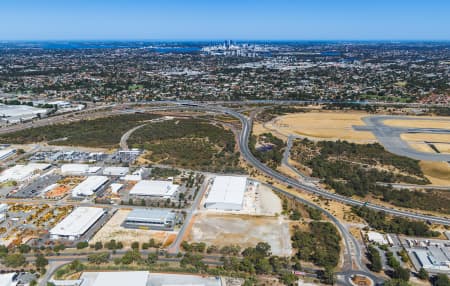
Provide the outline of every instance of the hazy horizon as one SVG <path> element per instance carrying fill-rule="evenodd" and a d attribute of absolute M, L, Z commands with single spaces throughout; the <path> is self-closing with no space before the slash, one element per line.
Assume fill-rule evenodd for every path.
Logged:
<path fill-rule="evenodd" d="M 28 0 L 5 0 L 0 2 L 0 25 L 7 28 L 0 29 L 0 41 L 107 41 L 217 41 L 225 39 L 252 41 L 433 41 L 450 41 L 450 19 L 447 14 L 450 9 L 450 2 L 442 0 L 423 1 L 419 0 L 378 1 L 336 0 L 295 1 L 283 0 L 239 0 L 217 1 L 195 0 L 190 1 L 174 0 L 155 0 L 151 1 L 135 0 L 124 1 L 116 0 L 83 0 L 73 1 L 43 0 L 38 1 Z"/>

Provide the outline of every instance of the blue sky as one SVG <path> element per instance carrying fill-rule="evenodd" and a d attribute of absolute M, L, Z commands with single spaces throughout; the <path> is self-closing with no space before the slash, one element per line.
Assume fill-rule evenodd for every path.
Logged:
<path fill-rule="evenodd" d="M 446 0 L 223 0 L 96 0 L 0 0 L 0 40 L 89 40 L 98 39 L 199 40 L 219 39 L 304 40 L 450 40 L 450 1 Z"/>

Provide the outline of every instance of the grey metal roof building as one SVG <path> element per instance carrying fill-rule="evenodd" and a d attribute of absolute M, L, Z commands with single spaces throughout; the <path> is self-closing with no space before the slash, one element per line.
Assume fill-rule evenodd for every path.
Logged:
<path fill-rule="evenodd" d="M 166 230 L 172 230 L 176 222 L 177 217 L 175 213 L 169 210 L 153 209 L 135 209 L 129 213 L 123 224 L 124 227 L 145 229 Z"/>

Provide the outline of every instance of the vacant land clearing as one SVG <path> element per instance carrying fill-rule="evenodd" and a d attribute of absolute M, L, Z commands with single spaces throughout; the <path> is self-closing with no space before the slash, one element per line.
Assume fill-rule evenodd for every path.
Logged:
<path fill-rule="evenodd" d="M 365 125 L 361 118 L 369 114 L 362 112 L 309 112 L 307 113 L 299 113 L 286 115 L 278 117 L 265 125 L 270 129 L 276 129 L 280 133 L 286 136 L 293 135 L 297 135 L 322 139 L 334 140 L 338 140 L 338 139 L 364 143 L 373 142 L 375 139 L 374 135 L 370 132 L 355 131 L 352 127 L 354 125 Z"/>
<path fill-rule="evenodd" d="M 434 185 L 442 186 L 446 186 L 450 185 L 450 164 L 446 162 L 439 162 L 421 161 L 419 164 L 425 175 L 432 183 Z"/>
<path fill-rule="evenodd" d="M 446 143 L 449 142 L 450 144 L 450 135 L 448 134 L 440 134 L 420 133 L 405 133 L 407 134 L 402 134 L 401 137 L 402 139 L 408 142 L 437 142 L 441 143 L 442 142 Z"/>
<path fill-rule="evenodd" d="M 440 153 L 449 153 L 450 155 L 450 141 L 447 143 L 434 143 L 434 146 L 438 149 Z"/>
<path fill-rule="evenodd" d="M 259 242 L 268 242 L 271 246 L 271 250 L 273 255 L 290 256 L 292 251 L 290 238 L 289 223 L 285 222 L 282 217 L 260 217 L 240 215 L 212 214 L 207 214 L 203 213 L 197 215 L 191 231 L 189 235 L 189 240 L 196 242 L 204 242 L 210 245 L 215 245 L 221 247 L 234 243 L 239 245 L 243 248 L 248 247 L 254 247 Z"/>
<path fill-rule="evenodd" d="M 450 125 L 450 120 L 445 118 L 435 117 L 423 117 L 429 119 L 434 119 L 432 120 L 423 120 L 419 119 L 415 120 L 394 120 L 396 119 L 385 120 L 384 123 L 386 125 L 396 127 L 422 128 L 439 128 L 448 129 Z"/>
<path fill-rule="evenodd" d="M 119 242 L 122 242 L 125 247 L 129 247 L 133 241 L 137 241 L 140 243 L 148 242 L 152 237 L 155 241 L 155 242 L 164 244 L 166 239 L 171 239 L 172 232 L 159 231 L 136 229 L 130 229 L 122 227 L 121 225 L 129 213 L 129 210 L 118 210 L 114 215 L 96 234 L 92 239 L 93 243 L 100 241 L 104 243 L 114 239 Z"/>

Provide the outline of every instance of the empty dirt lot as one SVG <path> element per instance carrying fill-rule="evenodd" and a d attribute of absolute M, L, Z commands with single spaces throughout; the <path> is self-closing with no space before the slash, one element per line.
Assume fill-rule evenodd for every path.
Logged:
<path fill-rule="evenodd" d="M 189 235 L 188 239 L 193 242 L 204 242 L 210 245 L 215 245 L 220 247 L 232 244 L 239 244 L 242 248 L 254 246 L 260 241 L 270 243 L 273 255 L 286 256 L 290 255 L 292 251 L 290 238 L 289 225 L 282 217 L 260 217 L 243 215 L 221 214 L 214 214 L 202 213 L 195 216 L 195 221 Z"/>

